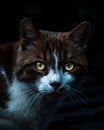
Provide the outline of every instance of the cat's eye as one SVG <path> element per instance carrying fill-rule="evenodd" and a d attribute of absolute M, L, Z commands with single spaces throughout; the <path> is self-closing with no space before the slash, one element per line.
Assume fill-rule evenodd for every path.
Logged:
<path fill-rule="evenodd" d="M 35 64 L 35 68 L 40 71 L 44 70 L 45 68 L 45 64 L 41 62 L 36 62 Z"/>
<path fill-rule="evenodd" d="M 68 71 L 72 71 L 74 68 L 74 64 L 72 63 L 67 63 L 65 66 L 65 70 Z"/>

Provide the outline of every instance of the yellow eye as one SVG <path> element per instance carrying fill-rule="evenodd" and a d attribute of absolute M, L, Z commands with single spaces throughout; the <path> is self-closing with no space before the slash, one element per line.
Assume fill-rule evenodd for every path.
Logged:
<path fill-rule="evenodd" d="M 45 64 L 41 62 L 36 62 L 35 66 L 37 70 L 41 70 L 39 71 L 44 70 L 45 66 Z"/>
<path fill-rule="evenodd" d="M 74 68 L 74 64 L 72 63 L 67 63 L 65 66 L 65 70 L 70 71 L 72 71 Z"/>

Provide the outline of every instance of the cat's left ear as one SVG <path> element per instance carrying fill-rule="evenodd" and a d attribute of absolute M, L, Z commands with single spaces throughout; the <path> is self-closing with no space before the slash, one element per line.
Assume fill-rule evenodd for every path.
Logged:
<path fill-rule="evenodd" d="M 20 24 L 20 39 L 24 39 L 30 41 L 28 40 L 32 40 L 35 39 L 38 35 L 38 30 L 30 19 L 26 17 L 26 18 L 23 19 Z"/>
<path fill-rule="evenodd" d="M 71 31 L 69 35 L 71 40 L 75 43 L 84 48 L 86 48 L 86 45 L 88 42 L 90 34 L 90 24 L 86 21 L 84 22 L 83 22 L 80 24 L 75 28 Z"/>

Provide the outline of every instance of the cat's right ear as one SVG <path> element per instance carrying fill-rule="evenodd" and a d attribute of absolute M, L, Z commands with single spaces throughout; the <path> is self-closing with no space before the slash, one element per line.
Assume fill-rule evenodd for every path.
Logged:
<path fill-rule="evenodd" d="M 23 40 L 31 41 L 35 39 L 38 35 L 39 31 L 38 33 L 38 30 L 30 19 L 26 17 L 26 18 L 23 19 L 20 24 L 20 39 L 25 39 Z"/>
<path fill-rule="evenodd" d="M 72 30 L 69 35 L 71 40 L 76 44 L 81 47 L 86 48 L 89 38 L 90 34 L 90 30 L 91 30 L 89 22 L 85 21 L 85 22 L 80 23 L 77 27 Z"/>

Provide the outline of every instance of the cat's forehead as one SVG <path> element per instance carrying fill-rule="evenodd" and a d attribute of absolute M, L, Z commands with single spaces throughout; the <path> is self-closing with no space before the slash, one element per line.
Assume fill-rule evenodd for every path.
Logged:
<path fill-rule="evenodd" d="M 40 56 L 44 57 L 45 55 L 47 58 L 47 54 L 49 57 L 52 56 L 50 57 L 54 56 L 54 53 L 63 57 L 63 56 L 67 55 L 65 56 L 72 54 L 72 52 L 73 52 L 77 53 L 77 49 L 76 45 L 71 42 L 73 41 L 71 41 L 69 36 L 70 32 L 58 32 L 42 31 L 41 29 L 40 34 L 40 36 L 38 40 L 35 41 L 34 39 L 35 46 L 33 50 L 35 55 L 36 56 L 40 57 Z"/>
<path fill-rule="evenodd" d="M 40 57 L 40 59 L 45 59 L 49 61 L 51 60 L 53 62 L 56 58 L 57 56 L 60 60 L 64 60 L 65 58 L 70 59 L 68 58 L 72 57 L 73 53 L 76 54 L 80 52 L 78 50 L 77 52 L 77 47 L 72 43 L 70 39 L 69 40 L 67 36 L 70 34 L 67 32 L 53 32 L 45 31 L 41 31 L 41 35 L 40 39 L 35 42 L 37 42 L 35 48 L 34 47 L 34 52 L 35 58 L 38 57 Z"/>
<path fill-rule="evenodd" d="M 69 36 L 70 32 L 57 32 L 43 31 L 41 29 L 40 34 L 40 36 L 38 40 L 36 42 L 36 47 L 37 49 L 42 51 L 43 50 L 44 52 L 44 48 L 46 50 L 50 50 L 51 48 L 51 51 L 57 50 L 57 51 L 61 50 L 65 50 L 65 51 L 69 50 L 76 47 L 73 47 L 76 45 L 72 44 L 72 41 L 71 41 Z"/>

